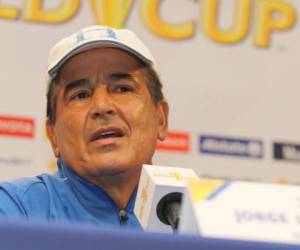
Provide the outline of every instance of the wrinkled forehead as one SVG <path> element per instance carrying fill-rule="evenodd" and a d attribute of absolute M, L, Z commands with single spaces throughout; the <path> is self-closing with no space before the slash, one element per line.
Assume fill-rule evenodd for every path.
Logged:
<path fill-rule="evenodd" d="M 147 82 L 146 71 L 144 70 L 147 65 L 138 58 L 122 50 L 114 48 L 99 48 L 83 52 L 72 57 L 61 67 L 56 79 L 58 83 L 58 85 L 63 86 L 72 82 L 77 82 L 79 81 L 89 83 L 94 85 L 98 82 L 112 82 L 115 80 L 131 80 L 137 82 Z"/>
<path fill-rule="evenodd" d="M 86 50 L 74 55 L 64 62 L 48 80 L 50 85 L 53 80 L 61 80 L 66 74 L 70 76 L 70 75 L 75 76 L 79 74 L 85 74 L 86 76 L 90 75 L 96 71 L 100 74 L 110 74 L 110 71 L 125 72 L 133 72 L 147 67 L 147 64 L 138 57 L 131 53 L 126 51 L 119 48 L 111 47 L 102 47 L 98 48 L 94 48 Z"/>

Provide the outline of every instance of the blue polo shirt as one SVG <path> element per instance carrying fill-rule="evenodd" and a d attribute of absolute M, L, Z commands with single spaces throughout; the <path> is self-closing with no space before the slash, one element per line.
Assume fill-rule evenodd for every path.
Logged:
<path fill-rule="evenodd" d="M 104 190 L 95 185 L 88 182 L 77 175 L 59 160 L 58 163 L 58 172 L 52 175 L 44 174 L 31 178 L 24 178 L 11 182 L 6 182 L 0 183 L 0 216 L 15 218 L 22 218 L 60 222 L 94 224 L 105 227 L 136 229 L 142 229 L 133 212 L 137 189 L 133 193 L 126 207 L 123 212 L 123 216 L 120 216 L 120 212 L 117 206 Z"/>

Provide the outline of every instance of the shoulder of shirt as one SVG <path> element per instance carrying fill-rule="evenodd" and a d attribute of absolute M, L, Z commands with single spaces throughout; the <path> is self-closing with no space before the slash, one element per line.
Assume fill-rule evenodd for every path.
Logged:
<path fill-rule="evenodd" d="M 12 181 L 0 182 L 0 214 L 3 214 L 7 216 L 15 216 L 38 217 L 44 218 L 43 217 L 47 216 L 49 206 L 50 202 L 49 189 L 49 184 L 55 175 L 44 174 L 34 177 L 28 177 L 17 179 Z"/>
<path fill-rule="evenodd" d="M 35 177 L 27 177 L 21 178 L 11 181 L 0 182 L 0 190 L 4 190 L 11 195 L 15 195 L 19 196 L 26 195 L 29 193 L 34 192 L 32 193 L 41 192 L 45 192 L 46 190 L 46 186 L 45 179 L 50 177 L 51 179 L 52 175 L 47 174 L 43 174 Z"/>

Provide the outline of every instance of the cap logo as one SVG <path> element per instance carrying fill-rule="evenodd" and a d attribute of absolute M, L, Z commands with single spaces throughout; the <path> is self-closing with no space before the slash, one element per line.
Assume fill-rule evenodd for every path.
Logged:
<path fill-rule="evenodd" d="M 102 31 L 101 33 L 101 37 L 105 37 L 115 39 L 117 39 L 116 33 L 110 28 L 98 28 L 94 29 L 90 29 L 82 32 L 83 31 L 79 31 L 76 35 L 76 44 L 80 43 L 88 39 L 88 38 L 92 38 L 94 36 L 89 36 L 90 33 L 94 33 L 96 31 Z"/>

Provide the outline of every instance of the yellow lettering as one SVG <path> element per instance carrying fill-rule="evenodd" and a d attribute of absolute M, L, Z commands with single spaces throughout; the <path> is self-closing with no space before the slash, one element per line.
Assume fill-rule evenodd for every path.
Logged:
<path fill-rule="evenodd" d="M 111 26 L 115 28 L 121 28 L 123 27 L 125 22 L 128 15 L 128 13 L 132 4 L 132 0 L 89 0 L 93 12 L 96 19 L 97 24 L 102 25 L 106 25 Z"/>
<path fill-rule="evenodd" d="M 270 34 L 275 30 L 282 30 L 287 29 L 292 27 L 296 20 L 296 14 L 294 10 L 291 6 L 284 2 L 279 0 L 257 0 L 257 6 L 255 22 L 254 41 L 254 45 L 261 47 L 268 47 L 270 44 Z"/>
<path fill-rule="evenodd" d="M 41 0 L 25 0 L 24 4 L 23 13 L 23 19 L 29 21 L 41 22 L 48 23 L 60 23 L 68 20 L 73 17 L 78 9 L 80 4 L 80 0 L 62 0 L 62 2 L 56 9 L 52 10 L 44 10 L 42 6 Z"/>
<path fill-rule="evenodd" d="M 5 7 L 0 5 L 0 18 L 11 19 L 16 19 L 18 15 L 18 11 L 17 9 L 13 7 L 9 7 L 5 6 Z"/>
<path fill-rule="evenodd" d="M 218 28 L 217 20 L 218 18 L 218 8 L 219 0 L 203 0 L 202 3 L 201 10 L 202 10 L 200 22 L 204 33 L 211 39 L 217 42 L 226 43 L 235 43 L 241 41 L 246 35 L 248 31 L 250 15 L 251 11 L 251 0 L 237 0 L 236 2 L 235 19 L 234 24 L 227 30 L 223 31 Z"/>
<path fill-rule="evenodd" d="M 184 23 L 178 24 L 173 24 L 167 23 L 162 20 L 159 15 L 159 9 L 161 1 L 157 0 L 142 0 L 140 6 L 141 14 L 142 18 L 147 26 L 156 34 L 161 37 L 169 39 L 183 39 L 188 38 L 194 35 L 195 25 L 193 21 L 189 21 Z"/>

